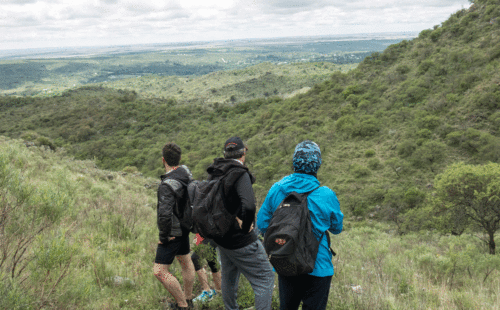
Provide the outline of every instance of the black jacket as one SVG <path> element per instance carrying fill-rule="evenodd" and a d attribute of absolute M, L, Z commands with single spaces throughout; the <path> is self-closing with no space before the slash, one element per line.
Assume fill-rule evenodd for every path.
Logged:
<path fill-rule="evenodd" d="M 159 231 L 159 240 L 163 243 L 168 242 L 168 237 L 180 237 L 189 232 L 182 229 L 179 219 L 179 208 L 185 207 L 182 202 L 184 196 L 185 198 L 186 187 L 191 180 L 191 174 L 189 170 L 186 166 L 182 166 L 174 170 L 161 176 L 161 182 L 158 188 L 157 217 L 157 223 Z"/>
<path fill-rule="evenodd" d="M 226 209 L 231 213 L 236 215 L 243 223 L 241 229 L 235 220 L 233 225 L 223 238 L 215 238 L 214 241 L 219 245 L 228 249 L 237 249 L 248 245 L 257 240 L 257 237 L 254 231 L 249 232 L 251 225 L 255 220 L 256 204 L 252 185 L 255 181 L 255 177 L 249 172 L 248 168 L 237 161 L 233 159 L 216 158 L 213 163 L 208 168 L 209 180 L 217 178 L 224 177 L 224 192 Z"/>

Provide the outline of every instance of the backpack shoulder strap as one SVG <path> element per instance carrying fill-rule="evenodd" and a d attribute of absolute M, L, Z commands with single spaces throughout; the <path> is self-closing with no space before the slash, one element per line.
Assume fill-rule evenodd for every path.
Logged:
<path fill-rule="evenodd" d="M 169 186 L 173 191 L 176 196 L 178 196 L 178 192 L 182 187 L 183 185 L 178 181 L 174 179 L 164 179 L 162 183 L 163 183 Z"/>
<path fill-rule="evenodd" d="M 330 251 L 332 254 L 332 256 L 336 256 L 336 254 L 331 247 L 330 233 L 329 235 L 328 231 L 324 231 L 319 240 L 321 241 L 323 237 L 325 234 L 327 235 L 328 247 Z M 322 186 L 319 186 L 317 187 L 311 191 L 304 193 L 304 198 L 307 198 L 307 196 Z"/>

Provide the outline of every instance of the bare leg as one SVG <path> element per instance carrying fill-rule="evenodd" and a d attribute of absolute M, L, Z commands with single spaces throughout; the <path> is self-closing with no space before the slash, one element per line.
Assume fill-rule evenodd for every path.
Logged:
<path fill-rule="evenodd" d="M 198 278 L 202 287 L 202 290 L 205 291 L 210 291 L 210 285 L 209 287 L 207 276 L 204 268 L 202 268 L 196 272 L 198 276 Z"/>
<path fill-rule="evenodd" d="M 186 297 L 182 289 L 180 284 L 176 278 L 170 273 L 169 274 L 169 269 L 170 265 L 159 264 L 155 263 L 153 268 L 154 274 L 156 277 L 163 285 L 167 290 L 175 299 L 179 307 L 187 307 Z"/>
<path fill-rule="evenodd" d="M 218 272 L 212 273 L 213 280 L 214 282 L 215 290 L 219 291 L 220 293 L 221 289 L 221 273 L 219 270 Z"/>
<path fill-rule="evenodd" d="M 193 283 L 194 285 L 195 274 L 194 267 L 190 254 L 185 255 L 176 256 L 176 257 L 179 261 L 181 265 L 181 271 L 183 279 L 184 285 L 184 292 L 186 299 L 192 299 Z"/>

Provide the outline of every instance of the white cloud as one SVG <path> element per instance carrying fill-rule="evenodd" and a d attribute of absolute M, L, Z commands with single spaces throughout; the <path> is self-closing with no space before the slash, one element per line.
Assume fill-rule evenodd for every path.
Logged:
<path fill-rule="evenodd" d="M 441 23 L 460 8 L 469 6 L 468 0 L 353 0 L 349 1 L 331 0 L 135 0 L 1 0 L 0 5 L 0 49 L 52 46 L 73 46 L 146 43 L 158 43 L 180 41 L 220 40 L 262 37 L 278 37 L 302 35 L 328 35 L 370 32 L 409 31 L 419 31 Z"/>

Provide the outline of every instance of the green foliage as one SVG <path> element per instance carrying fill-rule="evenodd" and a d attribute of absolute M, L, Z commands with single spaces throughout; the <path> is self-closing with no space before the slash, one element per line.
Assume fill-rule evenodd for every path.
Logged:
<path fill-rule="evenodd" d="M 148 265 L 154 248 L 154 190 L 158 175 L 163 172 L 159 152 L 165 142 L 174 141 L 183 147 L 182 163 L 188 165 L 197 179 L 206 178 L 206 169 L 213 159 L 222 155 L 221 143 L 230 136 L 240 135 L 249 146 L 247 165 L 258 178 L 254 186 L 257 201 L 261 202 L 272 184 L 290 172 L 293 147 L 305 138 L 320 143 L 324 162 L 318 174 L 320 182 L 336 191 L 346 218 L 346 235 L 355 227 L 379 225 L 375 219 L 389 219 L 392 230 L 404 235 L 390 244 L 378 241 L 381 251 L 376 251 L 370 240 L 357 240 L 373 253 L 359 258 L 359 262 L 369 260 L 377 277 L 351 277 L 361 266 L 350 267 L 338 259 L 337 279 L 344 281 L 347 288 L 333 288 L 342 299 L 337 307 L 349 309 L 439 309 L 461 303 L 467 307 L 467 295 L 456 293 L 454 287 L 465 288 L 494 305 L 496 301 L 472 288 L 484 279 L 477 264 L 468 271 L 462 269 L 464 259 L 455 256 L 448 245 L 435 244 L 435 251 L 425 248 L 405 253 L 421 242 L 414 239 L 406 249 L 399 241 L 418 237 L 430 244 L 442 237 L 430 230 L 465 236 L 485 232 L 466 213 L 446 199 L 431 192 L 437 185 L 436 176 L 455 163 L 483 165 L 500 162 L 498 99 L 498 57 L 494 56 L 500 41 L 497 36 L 498 22 L 489 23 L 498 11 L 498 2 L 480 1 L 474 10 L 460 10 L 433 30 L 423 31 L 418 38 L 389 46 L 386 51 L 370 55 L 350 73 L 329 72 L 327 80 L 307 89 L 296 76 L 310 74 L 308 66 L 262 64 L 247 71 L 231 71 L 189 79 L 176 77 L 158 79 L 151 88 L 142 86 L 153 81 L 151 77 L 129 80 L 125 91 L 93 86 L 69 91 L 61 95 L 44 98 L 0 97 L 0 133 L 14 137 L 47 137 L 58 147 L 53 153 L 46 147 L 21 148 L 38 155 L 37 160 L 6 151 L 0 167 L 0 182 L 7 205 L 30 211 L 11 218 L 6 228 L 18 241 L 22 227 L 36 216 L 41 216 L 34 224 L 50 223 L 47 231 L 58 225 L 80 225 L 94 228 L 66 240 L 82 240 L 82 253 L 75 254 L 74 259 L 94 273 L 94 266 L 102 256 L 116 264 L 105 264 L 103 275 L 115 276 L 135 267 L 119 269 L 120 263 Z M 120 294 L 101 280 L 102 289 L 91 274 L 75 267 L 84 286 L 68 294 L 87 301 L 103 289 L 104 301 L 92 303 L 93 308 L 120 307 Z M 78 160 L 42 161 L 63 152 L 77 159 L 92 159 L 103 169 L 134 171 L 126 174 L 95 170 L 93 163 L 81 168 L 54 186 L 55 172 L 39 180 L 36 173 L 67 162 L 70 167 L 80 165 Z M 145 299 L 152 302 L 165 293 L 161 285 L 145 280 L 151 273 L 138 268 L 141 276 L 127 275 L 148 289 Z M 358 281 L 365 284 L 366 300 L 352 293 L 349 285 Z M 369 238 L 388 231 L 354 229 L 357 238 Z M 427 275 L 423 265 L 406 274 L 418 259 L 428 260 L 434 273 Z M 180 82 L 170 89 L 175 98 L 154 98 L 170 82 Z M 303 88 L 303 92 L 288 99 L 272 97 L 276 88 L 280 94 Z M 355 253 L 356 244 L 346 237 L 345 245 Z M 143 255 L 134 245 L 149 244 Z M 266 98 L 251 97 L 252 92 L 271 95 Z M 413 235 L 419 229 L 429 233 L 432 239 L 426 235 Z M 453 283 L 450 293 L 442 295 L 443 289 Z M 406 255 L 404 259 L 392 253 L 394 249 Z M 374 293 L 372 287 L 383 287 L 386 291 Z M 155 179 L 146 182 L 138 172 Z M 28 205 L 42 211 L 34 215 Z M 437 254 L 449 260 L 440 264 Z M 485 249 L 476 244 L 476 249 L 482 255 Z M 79 187 L 76 193 L 68 183 Z M 433 286 L 420 289 L 430 281 Z M 47 202 L 53 199 L 58 202 L 54 205 Z M 321 81 L 309 76 L 308 81 Z M 29 297 L 40 293 L 32 290 Z M 232 94 L 237 100 L 229 102 Z"/>
<path fill-rule="evenodd" d="M 368 167 L 373 170 L 377 170 L 377 169 L 381 168 L 381 163 L 379 159 L 377 158 L 371 158 L 368 162 Z"/>
<path fill-rule="evenodd" d="M 399 155 L 403 158 L 409 157 L 413 154 L 417 147 L 416 143 L 412 140 L 404 140 L 404 141 L 397 145 L 397 151 Z"/>
<path fill-rule="evenodd" d="M 500 227 L 500 198 L 500 165 L 493 163 L 482 165 L 469 165 L 462 163 L 456 163 L 447 168 L 445 172 L 436 177 L 435 185 L 437 195 L 440 200 L 436 207 L 451 215 L 460 215 L 465 214 L 464 218 L 469 220 L 490 236 L 487 242 L 489 246 L 490 254 L 495 254 L 495 244 L 494 237 L 495 233 Z"/>
<path fill-rule="evenodd" d="M 352 164 L 350 168 L 351 172 L 354 176 L 354 177 L 359 178 L 365 177 L 371 174 L 371 172 L 368 168 L 361 165 L 354 163 L 356 164 Z"/>
<path fill-rule="evenodd" d="M 375 156 L 376 153 L 375 150 L 371 149 L 367 149 L 369 150 L 366 150 L 364 156 L 365 154 L 365 157 L 369 158 Z"/>

